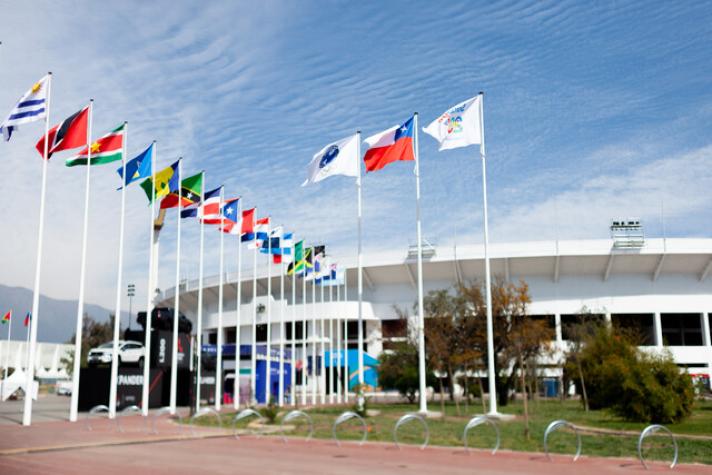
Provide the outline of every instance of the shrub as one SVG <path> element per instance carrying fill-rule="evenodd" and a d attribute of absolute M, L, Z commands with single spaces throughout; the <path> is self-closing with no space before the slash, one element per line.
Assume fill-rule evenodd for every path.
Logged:
<path fill-rule="evenodd" d="M 588 339 L 579 355 L 589 398 L 591 409 L 609 408 L 616 414 L 627 420 L 640 422 L 667 423 L 679 422 L 690 414 L 694 400 L 694 389 L 690 376 L 680 371 L 669 353 L 654 356 L 641 352 L 627 335 L 615 334 L 610 328 L 603 327 Z"/>

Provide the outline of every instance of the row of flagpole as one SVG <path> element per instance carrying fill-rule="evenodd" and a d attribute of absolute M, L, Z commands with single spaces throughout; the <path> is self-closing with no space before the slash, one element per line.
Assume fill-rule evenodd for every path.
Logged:
<path fill-rule="evenodd" d="M 86 157 L 86 176 L 78 304 L 77 308 L 70 421 L 77 420 L 85 285 L 92 154 L 98 143 L 92 142 L 93 101 L 84 109 L 49 131 L 52 73 L 48 73 L 17 105 L 13 113 L 41 102 L 43 109 L 29 112 L 45 119 L 45 130 L 41 153 L 43 157 L 37 253 L 32 311 L 32 315 L 38 315 L 47 174 L 47 164 L 51 153 L 87 145 L 76 161 Z M 488 347 L 488 369 L 490 397 L 490 413 L 496 413 L 494 360 L 487 217 L 486 162 L 483 119 L 483 92 L 479 95 L 454 107 L 423 130 L 439 140 L 442 150 L 479 143 L 483 179 L 484 236 Z M 420 176 L 418 141 L 418 113 L 408 121 L 365 140 L 370 146 L 363 158 L 367 171 L 379 170 L 392 161 L 414 160 L 416 185 L 416 227 L 418 282 L 417 331 L 419 362 L 419 388 L 421 396 L 425 395 L 425 367 Z M 364 372 L 362 223 L 361 131 L 356 133 L 356 173 L 329 172 L 329 165 L 339 155 L 339 148 L 332 144 L 315 156 L 310 166 L 310 176 L 307 181 L 312 183 L 332 175 L 356 176 L 357 194 L 357 231 L 358 363 L 359 405 L 363 403 Z M 124 184 L 121 188 L 116 310 L 113 331 L 110 400 L 110 418 L 115 415 L 120 321 L 125 207 L 127 132 L 128 127 L 125 122 L 121 131 L 121 156 Z M 148 412 L 153 282 L 158 268 L 158 228 L 154 223 L 156 191 L 155 142 L 151 157 L 151 215 L 147 309 L 146 320 L 143 402 L 143 414 Z M 176 411 L 178 368 L 177 360 L 180 306 L 181 225 L 183 204 L 182 160 L 178 159 L 174 170 L 177 180 L 176 266 L 171 354 L 170 407 L 172 414 Z M 312 275 L 311 303 L 312 375 L 310 383 L 312 404 L 317 404 L 318 372 L 325 378 L 325 320 L 322 312 L 319 333 L 317 322 L 316 275 Z M 272 350 L 271 325 L 273 234 L 269 218 L 266 218 L 267 260 L 267 342 L 265 346 L 265 399 L 269 402 Z M 221 226 L 218 327 L 218 376 L 216 380 L 216 408 L 220 410 L 222 391 L 221 385 L 223 326 L 224 229 L 225 221 L 223 214 L 224 192 L 221 186 L 219 204 Z M 253 401 L 256 396 L 257 259 L 261 246 L 254 245 L 253 270 L 253 317 L 252 321 L 251 390 Z M 241 229 L 238 234 L 238 294 L 237 298 L 235 408 L 239 405 L 241 274 L 241 238 L 243 234 Z M 202 339 L 203 230 L 204 222 L 199 218 L 201 228 L 198 327 L 198 395 L 200 386 Z M 306 295 L 307 267 L 305 263 L 302 293 L 302 358 L 308 362 L 307 350 L 308 330 Z M 284 317 L 282 308 L 280 316 L 280 366 L 279 403 L 283 404 Z M 85 143 L 69 138 L 68 130 L 81 120 L 87 120 Z M 36 119 L 26 120 L 12 113 L 1 126 L 8 139 L 17 125 Z M 28 360 L 34 362 L 38 317 L 30 322 Z M 30 425 L 32 400 L 26 397 L 22 424 Z M 27 387 L 32 389 L 34 380 L 33 364 L 28 366 Z M 284 293 L 284 267 L 280 258 L 280 298 Z M 197 203 L 199 210 L 203 203 L 205 190 L 201 171 L 200 199 Z M 302 404 L 306 403 L 307 381 L 302 379 Z M 296 305 L 295 272 L 292 279 L 293 305 Z M 424 397 L 420 397 L 420 411 L 428 411 Z M 320 295 L 322 311 L 324 306 L 324 291 L 322 283 Z M 296 336 L 295 315 L 293 315 L 293 348 Z M 462 136 L 451 135 L 454 131 L 463 132 L 463 124 L 468 128 Z M 478 118 L 469 109 L 476 101 Z M 345 350 L 347 354 L 347 328 L 346 324 L 344 328 Z M 322 357 L 318 371 L 317 343 Z M 310 256 L 316 261 L 316 247 L 312 247 Z M 320 403 L 326 402 L 322 384 Z M 41 99 L 26 100 L 37 96 L 43 86 Z M 399 142 L 412 150 L 406 154 Z M 255 244 L 261 242 L 254 229 Z M 296 256 L 292 257 L 295 271 L 297 267 Z M 480 137 L 468 137 L 476 130 Z M 302 372 L 305 378 L 307 371 L 306 365 Z M 330 345 L 334 335 L 330 330 Z M 191 206 L 197 202 L 190 198 Z M 333 356 L 333 346 L 328 353 Z"/>

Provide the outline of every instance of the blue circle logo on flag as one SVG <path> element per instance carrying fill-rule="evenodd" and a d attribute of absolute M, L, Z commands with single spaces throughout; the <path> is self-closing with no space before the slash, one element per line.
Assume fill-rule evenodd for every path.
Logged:
<path fill-rule="evenodd" d="M 338 156 L 339 152 L 339 147 L 336 145 L 332 145 L 327 148 L 324 154 L 323 154 L 319 163 L 319 169 L 324 168 L 328 165 Z"/>

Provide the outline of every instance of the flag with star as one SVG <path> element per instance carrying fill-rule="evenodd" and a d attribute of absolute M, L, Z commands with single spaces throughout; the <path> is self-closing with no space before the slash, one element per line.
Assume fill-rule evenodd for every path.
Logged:
<path fill-rule="evenodd" d="M 10 310 L 4 315 L 0 321 L 4 324 L 10 323 L 12 314 L 12 310 Z"/>
<path fill-rule="evenodd" d="M 86 147 L 80 151 L 77 155 L 66 160 L 66 166 L 71 167 L 79 165 L 86 165 L 90 150 L 91 152 L 91 165 L 98 165 L 105 164 L 121 160 L 123 151 L 123 140 L 125 128 L 125 122 L 118 127 L 102 137 L 94 141 L 90 147 Z"/>
<path fill-rule="evenodd" d="M 176 189 L 171 189 L 169 193 L 165 196 L 161 202 L 160 209 L 166 209 L 180 206 L 182 208 L 193 205 L 201 202 L 201 194 L 203 178 L 203 171 L 197 174 L 186 178 L 182 180 L 180 190 Z"/>

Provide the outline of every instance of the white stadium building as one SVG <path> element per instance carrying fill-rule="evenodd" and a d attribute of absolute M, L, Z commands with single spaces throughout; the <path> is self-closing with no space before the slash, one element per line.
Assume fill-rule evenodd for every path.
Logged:
<path fill-rule="evenodd" d="M 490 245 L 492 276 L 512 281 L 524 280 L 529 286 L 531 299 L 528 313 L 533 317 L 547 317 L 555 329 L 556 345 L 562 347 L 566 339 L 566 322 L 576 317 L 584 307 L 593 314 L 601 315 L 616 328 L 633 326 L 641 332 L 644 346 L 650 351 L 669 350 L 677 363 L 692 374 L 702 376 L 712 373 L 712 239 L 674 238 L 645 239 L 641 236 L 624 235 L 605 239 L 506 243 Z M 276 347 L 280 339 L 280 316 L 286 324 L 286 346 L 291 345 L 291 324 L 294 314 L 300 323 L 306 310 L 309 319 L 324 319 L 327 337 L 331 323 L 349 321 L 349 348 L 356 348 L 358 310 L 357 297 L 357 272 L 355 260 L 338 262 L 346 271 L 347 295 L 345 302 L 343 285 L 339 290 L 340 302 L 336 303 L 336 289 L 332 288 L 334 302 L 329 302 L 329 286 L 322 304 L 320 288 L 316 289 L 316 304 L 312 303 L 311 284 L 307 289 L 307 309 L 303 308 L 301 278 L 296 287 L 296 304 L 292 300 L 292 278 L 284 277 L 284 299 L 280 299 L 280 277 L 278 271 L 271 271 L 271 295 L 267 295 L 267 271 L 264 263 L 259 266 L 257 277 L 257 301 L 253 302 L 252 269 L 242 272 L 241 345 L 250 345 L 255 304 L 257 308 L 257 344 L 265 342 L 266 308 L 270 300 L 272 344 Z M 402 249 L 382 254 L 363 255 L 363 307 L 365 351 L 375 358 L 395 339 L 405 336 L 394 306 L 406 309 L 412 316 L 417 294 L 417 269 L 414 249 Z M 425 292 L 451 287 L 459 281 L 484 281 L 483 247 L 424 247 L 423 275 Z M 218 323 L 218 275 L 204 279 L 203 339 L 205 343 L 216 344 Z M 228 274 L 224 280 L 223 342 L 235 343 L 237 278 Z M 180 311 L 196 324 L 199 283 L 195 280 L 181 284 Z M 160 306 L 173 307 L 175 292 L 169 288 L 161 297 Z M 234 372 L 234 359 L 225 361 L 225 373 Z M 242 258 L 250 263 L 253 258 L 247 250 Z M 250 364 L 242 362 L 243 374 Z M 266 262 L 266 256 L 260 256 L 260 263 Z"/>

